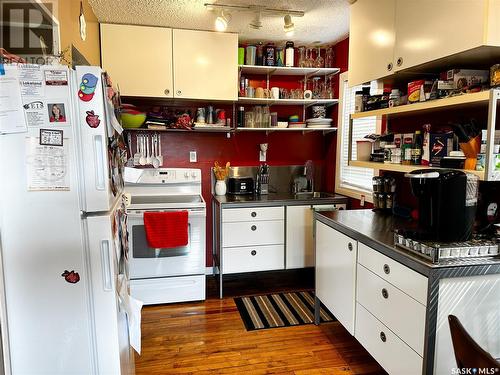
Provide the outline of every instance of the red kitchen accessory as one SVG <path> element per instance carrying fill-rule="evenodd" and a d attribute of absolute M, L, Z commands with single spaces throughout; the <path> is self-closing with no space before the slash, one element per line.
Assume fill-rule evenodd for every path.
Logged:
<path fill-rule="evenodd" d="M 172 248 L 184 246 L 188 245 L 188 212 L 184 210 L 185 211 L 161 212 L 145 212 L 143 216 L 147 241 L 150 248 Z"/>

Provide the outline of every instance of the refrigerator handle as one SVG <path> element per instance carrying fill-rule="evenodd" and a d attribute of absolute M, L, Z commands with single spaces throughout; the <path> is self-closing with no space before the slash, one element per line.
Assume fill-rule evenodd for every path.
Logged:
<path fill-rule="evenodd" d="M 93 137 L 94 143 L 94 151 L 95 171 L 96 175 L 95 186 L 97 190 L 105 190 L 105 178 L 104 174 L 105 168 L 105 156 L 103 152 L 103 137 L 100 135 L 96 135 Z"/>
<path fill-rule="evenodd" d="M 111 291 L 112 289 L 111 265 L 110 260 L 110 244 L 109 240 L 101 240 L 101 263 L 103 283 L 103 287 L 104 291 Z"/>

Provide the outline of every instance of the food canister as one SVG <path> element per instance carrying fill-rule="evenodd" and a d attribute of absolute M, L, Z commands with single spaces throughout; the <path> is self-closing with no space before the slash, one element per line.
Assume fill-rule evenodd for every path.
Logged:
<path fill-rule="evenodd" d="M 294 44 L 292 41 L 288 41 L 286 42 L 285 57 L 285 63 L 287 67 L 293 67 L 294 65 L 294 52 L 295 52 L 294 48 Z"/>
<path fill-rule="evenodd" d="M 268 43 L 265 48 L 265 52 L 264 57 L 265 61 L 264 65 L 269 66 L 275 66 L 276 58 L 276 49 L 273 43 Z"/>
<path fill-rule="evenodd" d="M 252 45 L 250 45 L 246 47 L 246 65 L 255 65 L 256 59 L 256 55 L 257 47 Z"/>

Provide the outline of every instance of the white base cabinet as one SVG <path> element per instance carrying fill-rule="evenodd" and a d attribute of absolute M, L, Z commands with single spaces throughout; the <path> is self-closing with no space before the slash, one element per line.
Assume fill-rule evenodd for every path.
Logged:
<path fill-rule="evenodd" d="M 354 336 L 355 312 L 355 293 L 356 271 L 357 242 L 349 237 L 318 221 L 316 223 L 316 245 L 315 249 L 316 257 L 316 295 L 321 301 L 333 314 L 344 327 Z"/>
<path fill-rule="evenodd" d="M 424 276 L 319 221 L 316 221 L 315 255 L 316 269 L 316 296 L 333 314 L 339 321 L 365 348 L 389 374 L 421 374 L 423 365 L 428 279 Z"/>

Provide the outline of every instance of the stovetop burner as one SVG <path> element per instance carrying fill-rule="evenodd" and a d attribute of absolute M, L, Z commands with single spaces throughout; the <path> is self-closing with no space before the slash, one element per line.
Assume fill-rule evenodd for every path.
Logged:
<path fill-rule="evenodd" d="M 456 242 L 442 242 L 428 241 L 413 235 L 411 231 L 395 231 L 394 236 L 394 244 L 399 247 L 425 258 L 429 260 L 434 264 L 438 264 L 444 261 L 490 257 L 495 257 L 499 256 L 499 243 L 498 239 L 491 237 L 485 238 L 484 236 L 476 235 L 470 241 Z"/>

